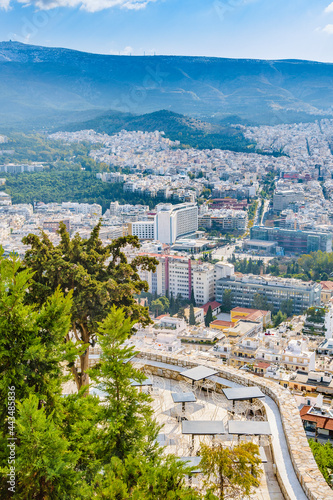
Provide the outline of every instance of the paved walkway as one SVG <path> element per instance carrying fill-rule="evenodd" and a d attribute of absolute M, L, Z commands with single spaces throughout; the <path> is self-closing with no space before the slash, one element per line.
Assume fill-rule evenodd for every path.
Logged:
<path fill-rule="evenodd" d="M 267 396 L 265 396 L 264 404 L 266 408 L 267 418 L 270 424 L 273 439 L 272 440 L 272 445 L 274 452 L 276 465 L 279 471 L 282 480 L 291 500 L 308 500 L 301 485 L 298 480 L 292 464 L 287 445 L 283 429 L 279 410 L 275 402 Z"/>

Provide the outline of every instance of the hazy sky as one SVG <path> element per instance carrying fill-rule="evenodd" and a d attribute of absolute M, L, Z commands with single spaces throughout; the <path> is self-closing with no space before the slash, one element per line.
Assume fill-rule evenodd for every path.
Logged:
<path fill-rule="evenodd" d="M 150 54 L 201 55 L 226 57 L 271 59 L 292 58 L 333 62 L 333 2 L 322 0 L 49 0 L 0 0 L 0 40 L 15 40 L 40 45 L 66 47 L 86 51 L 110 54 L 131 54 L 135 55 Z"/>

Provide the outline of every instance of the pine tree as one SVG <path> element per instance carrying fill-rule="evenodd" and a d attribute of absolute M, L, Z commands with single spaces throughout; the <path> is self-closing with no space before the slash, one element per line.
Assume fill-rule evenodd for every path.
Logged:
<path fill-rule="evenodd" d="M 273 304 L 269 303 L 266 297 L 266 296 L 263 295 L 259 293 L 258 293 L 254 295 L 253 302 L 253 308 L 261 310 L 268 310 L 272 311 L 275 309 L 274 308 Z"/>
<path fill-rule="evenodd" d="M 222 306 L 221 310 L 224 312 L 230 312 L 231 308 L 232 310 L 233 295 L 231 290 L 230 289 L 226 289 L 225 291 L 224 289 L 222 300 Z"/>
<path fill-rule="evenodd" d="M 20 271 L 21 262 L 15 257 L 3 258 L 3 249 L 0 253 L 0 399 L 2 403 L 0 407 L 0 467 L 6 467 L 8 459 L 8 451 L 7 444 L 9 417 L 18 417 L 17 413 L 13 415 L 8 413 L 8 401 L 22 402 L 31 395 L 35 397 L 39 408 L 43 407 L 48 415 L 60 407 L 61 384 L 64 380 L 61 363 L 74 361 L 76 350 L 71 342 L 65 344 L 64 340 L 70 328 L 71 293 L 66 297 L 58 290 L 40 307 L 33 304 L 27 304 L 28 295 L 27 291 L 31 282 L 32 274 L 28 269 Z M 5 487 L 2 483 L 5 479 L 5 474 L 0 481 L 0 491 Z M 9 394 L 8 388 L 12 389 Z"/>
<path fill-rule="evenodd" d="M 159 299 L 153 300 L 150 307 L 151 311 L 155 313 L 155 318 L 159 316 L 163 311 L 164 309 L 164 305 L 160 297 Z"/>
<path fill-rule="evenodd" d="M 104 407 L 104 412 L 100 442 L 105 445 L 102 451 L 103 460 L 109 462 L 114 455 L 122 459 L 131 453 L 139 453 L 150 454 L 156 447 L 153 441 L 156 437 L 158 428 L 153 422 L 152 418 L 151 397 L 143 392 L 138 392 L 137 388 L 132 385 L 132 381 L 141 381 L 145 380 L 145 375 L 126 361 L 134 355 L 133 348 L 124 345 L 125 340 L 129 338 L 134 323 L 126 317 L 124 311 L 112 305 L 111 311 L 98 328 L 97 339 L 102 351 L 99 365 L 90 370 L 91 378 L 106 394 L 106 400 L 108 404 Z"/>
<path fill-rule="evenodd" d="M 94 497 L 98 500 L 110 499 L 127 500 L 131 498 L 141 500 L 199 500 L 203 498 L 200 494 L 190 487 L 185 485 L 185 473 L 190 473 L 191 469 L 186 467 L 170 455 L 166 457 L 160 457 L 152 462 L 145 460 L 144 457 L 137 457 L 129 456 L 122 463 L 119 459 L 114 458 L 109 465 L 104 468 L 104 473 L 96 477 L 95 484 L 93 485 Z"/>
<path fill-rule="evenodd" d="M 73 363 L 71 367 L 78 389 L 89 384 L 89 378 L 87 374 L 90 346 L 94 346 L 97 324 L 105 318 L 112 304 L 123 308 L 132 319 L 147 325 L 150 321 L 147 309 L 137 304 L 134 299 L 134 295 L 148 290 L 148 283 L 141 280 L 138 272 L 140 268 L 146 270 L 155 270 L 157 260 L 144 256 L 135 257 L 129 264 L 122 248 L 130 245 L 135 248 L 139 248 L 140 244 L 137 237 L 131 236 L 116 239 L 109 245 L 104 246 L 99 237 L 101 222 L 93 230 L 88 239 L 82 239 L 77 233 L 71 240 L 64 224 L 60 224 L 59 234 L 61 239 L 58 246 L 54 246 L 46 234 L 42 232 L 41 237 L 31 234 L 23 238 L 23 242 L 31 247 L 25 254 L 24 265 L 34 271 L 33 281 L 31 286 L 29 295 L 32 301 L 41 304 L 60 286 L 64 293 L 73 292 L 72 320 L 72 327 L 78 346 L 80 361 L 80 370 Z"/>
<path fill-rule="evenodd" d="M 17 486 L 13 499 L 28 500 L 32 499 L 41 500 L 46 499 L 53 500 L 78 498 L 77 494 L 79 489 L 80 475 L 76 470 L 77 456 L 70 449 L 70 443 L 64 437 L 56 426 L 51 415 L 47 416 L 44 408 L 39 408 L 39 398 L 31 394 L 29 398 L 18 404 L 19 414 L 17 421 L 17 434 L 18 442 L 17 451 Z"/>
<path fill-rule="evenodd" d="M 175 309 L 175 302 L 172 291 L 170 295 L 170 299 L 169 312 L 172 317 L 177 311 Z"/>
<path fill-rule="evenodd" d="M 32 393 L 36 394 L 40 403 L 52 407 L 56 404 L 57 397 L 61 393 L 62 371 L 60 364 L 66 360 L 73 362 L 76 351 L 71 343 L 64 344 L 64 340 L 69 331 L 70 327 L 71 293 L 65 297 L 59 289 L 46 301 L 42 307 L 38 307 L 33 304 L 26 304 L 29 295 L 27 291 L 32 279 L 32 274 L 30 270 L 20 271 L 20 262 L 14 257 L 6 260 L 0 253 L 0 399 L 4 404 L 0 405 L 0 427 L 5 422 L 8 387 L 15 386 L 16 400 L 22 400 Z"/>
<path fill-rule="evenodd" d="M 282 322 L 286 321 L 287 317 L 287 315 L 282 313 L 280 310 L 279 310 L 275 316 L 274 314 L 272 318 L 273 324 L 274 328 L 275 327 L 279 326 Z"/>

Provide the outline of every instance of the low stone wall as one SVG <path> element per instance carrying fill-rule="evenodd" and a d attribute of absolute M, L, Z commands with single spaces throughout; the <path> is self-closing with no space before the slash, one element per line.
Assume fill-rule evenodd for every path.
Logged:
<path fill-rule="evenodd" d="M 287 389 L 272 381 L 258 377 L 247 372 L 243 374 L 241 371 L 212 360 L 198 360 L 182 355 L 165 355 L 142 349 L 138 357 L 144 358 L 162 363 L 184 367 L 193 367 L 199 364 L 203 364 L 218 371 L 218 375 L 226 379 L 239 384 L 247 386 L 257 386 L 276 403 L 279 409 L 285 436 L 294 470 L 303 489 L 306 495 L 309 500 L 333 500 L 333 491 L 327 484 L 324 478 L 318 468 L 307 440 L 296 402 L 294 398 Z M 168 378 L 179 380 L 182 377 L 180 373 L 167 367 L 160 368 L 156 367 L 156 374 L 162 375 Z"/>

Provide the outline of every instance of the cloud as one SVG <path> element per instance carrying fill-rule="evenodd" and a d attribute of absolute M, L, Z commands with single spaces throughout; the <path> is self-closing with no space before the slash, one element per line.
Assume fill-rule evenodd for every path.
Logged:
<path fill-rule="evenodd" d="M 115 55 L 129 55 L 133 53 L 134 51 L 133 47 L 129 46 L 126 46 L 124 49 L 116 51 L 117 50 L 110 50 L 110 54 Z"/>
<path fill-rule="evenodd" d="M 78 7 L 82 10 L 90 12 L 95 12 L 116 7 L 129 10 L 138 10 L 143 9 L 150 3 L 158 1 L 156 0 L 16 0 L 25 6 L 33 5 L 40 10 L 50 10 L 55 8 L 64 7 L 74 8 Z M 8 9 L 11 0 L 0 0 L 0 7 Z"/>
<path fill-rule="evenodd" d="M 331 3 L 325 8 L 324 12 L 327 13 L 332 13 L 333 11 L 333 2 Z"/>
<path fill-rule="evenodd" d="M 321 30 L 324 32 L 328 34 L 333 34 L 333 24 L 328 24 Z"/>
<path fill-rule="evenodd" d="M 9 10 L 10 5 L 10 1 L 12 0 L 0 0 L 0 9 L 7 10 Z"/>

